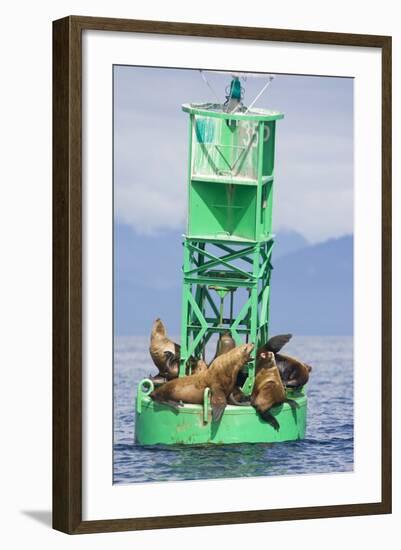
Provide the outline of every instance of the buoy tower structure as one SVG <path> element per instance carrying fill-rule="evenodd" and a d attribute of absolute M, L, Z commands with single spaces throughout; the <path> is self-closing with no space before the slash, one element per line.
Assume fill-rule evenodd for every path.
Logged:
<path fill-rule="evenodd" d="M 189 103 L 182 106 L 183 111 L 189 115 L 188 180 L 188 206 L 187 227 L 183 242 L 183 288 L 182 292 L 180 377 L 189 375 L 189 357 L 204 358 L 214 336 L 229 332 L 237 345 L 248 341 L 256 344 L 251 359 L 244 370 L 245 380 L 242 389 L 245 394 L 251 394 L 255 379 L 255 357 L 257 347 L 267 342 L 269 335 L 269 307 L 274 239 L 272 227 L 276 123 L 285 116 L 280 112 L 243 106 L 242 100 L 243 92 L 238 75 L 232 77 L 225 103 Z M 143 444 L 193 444 L 285 441 L 304 437 L 306 422 L 306 396 L 303 390 L 291 392 L 291 398 L 298 400 L 299 408 L 295 411 L 286 403 L 272 410 L 280 423 L 280 430 L 276 431 L 259 417 L 251 406 L 240 407 L 228 405 L 219 423 L 211 420 L 209 396 L 206 391 L 203 405 L 186 405 L 174 411 L 166 405 L 154 403 L 149 397 L 153 384 L 146 378 L 139 384 L 136 402 L 136 440 Z"/>

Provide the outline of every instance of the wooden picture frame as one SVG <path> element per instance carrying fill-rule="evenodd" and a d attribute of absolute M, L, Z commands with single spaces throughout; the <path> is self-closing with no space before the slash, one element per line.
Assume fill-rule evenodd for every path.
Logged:
<path fill-rule="evenodd" d="M 195 24 L 71 16 L 53 22 L 53 528 L 71 534 L 260 522 L 391 513 L 391 37 L 381 36 Z M 354 46 L 381 49 L 382 69 L 382 353 L 382 449 L 382 494 L 379 502 L 284 509 L 247 511 L 159 517 L 82 521 L 82 183 L 81 131 L 82 123 L 82 45 L 81 38 L 83 30 L 121 31 L 125 32 L 274 41 L 310 44 Z"/>

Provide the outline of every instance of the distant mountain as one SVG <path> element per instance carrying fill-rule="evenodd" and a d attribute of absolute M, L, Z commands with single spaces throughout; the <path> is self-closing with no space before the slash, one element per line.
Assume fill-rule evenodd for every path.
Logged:
<path fill-rule="evenodd" d="M 114 233 L 114 312 L 115 334 L 120 335 L 128 335 L 132 334 L 141 335 L 148 333 L 154 319 L 160 316 L 166 323 L 171 333 L 178 334 L 180 325 L 181 295 L 182 237 L 181 232 L 177 231 L 164 232 L 157 235 L 143 235 L 139 236 L 129 227 L 125 225 L 116 225 Z"/>
<path fill-rule="evenodd" d="M 297 334 L 352 334 L 353 237 L 349 236 L 310 246 L 303 237 L 294 232 L 277 233 L 273 256 L 274 270 L 272 274 L 271 311 L 271 333 L 290 332 Z M 180 334 L 181 296 L 182 233 L 178 231 L 169 231 L 156 236 L 139 236 L 127 226 L 116 225 L 114 236 L 115 247 L 114 286 L 115 332 L 120 335 L 137 334 L 147 334 L 154 319 L 159 316 L 164 320 L 172 334 Z M 280 254 L 284 248 L 288 252 L 284 255 Z"/>
<path fill-rule="evenodd" d="M 353 236 L 345 236 L 302 249 L 280 258 L 274 262 L 274 269 L 271 281 L 271 311 L 270 316 L 271 322 L 270 333 L 289 332 L 306 335 L 347 335 L 353 333 Z"/>
<path fill-rule="evenodd" d="M 294 231 L 284 230 L 279 232 L 275 235 L 274 256 L 276 259 L 291 253 L 297 250 L 307 247 L 309 243 L 302 235 Z"/>

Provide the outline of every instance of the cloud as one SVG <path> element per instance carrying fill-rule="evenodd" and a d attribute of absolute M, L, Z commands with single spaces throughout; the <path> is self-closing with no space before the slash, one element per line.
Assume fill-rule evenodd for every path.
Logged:
<path fill-rule="evenodd" d="M 287 229 L 299 232 L 312 243 L 353 232 L 353 116 L 352 81 L 348 79 L 287 76 L 279 76 L 274 82 L 263 106 L 281 109 L 285 114 L 284 120 L 277 123 L 274 206 L 274 231 Z M 187 171 L 188 115 L 181 111 L 181 103 L 202 99 L 209 100 L 208 91 L 196 71 L 187 71 L 120 67 L 115 76 L 114 193 L 115 215 L 116 221 L 130 226 L 138 233 L 152 234 L 168 229 L 184 229 L 187 215 Z M 254 82 L 250 79 L 246 83 L 247 97 L 252 98 L 260 87 L 260 81 Z M 224 75 L 217 82 L 227 84 Z"/>
<path fill-rule="evenodd" d="M 274 230 L 291 229 L 298 231 L 312 243 L 353 233 L 353 196 L 353 165 L 351 161 L 345 162 L 328 162 L 323 158 L 320 162 L 301 161 L 288 163 L 279 170 L 275 181 L 273 222 Z"/>
<path fill-rule="evenodd" d="M 170 121 L 166 117 L 145 116 L 135 110 L 124 114 L 124 124 L 118 125 L 115 134 L 114 204 L 116 221 L 127 224 L 140 233 L 152 233 L 165 229 L 173 229 L 185 226 L 187 188 L 186 179 L 186 163 L 185 138 L 180 140 L 181 132 L 174 120 Z"/>

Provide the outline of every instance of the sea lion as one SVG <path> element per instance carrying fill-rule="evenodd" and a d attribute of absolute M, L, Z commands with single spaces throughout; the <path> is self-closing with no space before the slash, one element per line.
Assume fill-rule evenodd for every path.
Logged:
<path fill-rule="evenodd" d="M 258 349 L 257 356 L 256 370 L 258 370 L 260 353 L 271 351 L 275 354 L 275 359 L 283 382 L 286 387 L 297 388 L 301 387 L 307 383 L 312 367 L 302 362 L 297 358 L 279 353 L 283 346 L 291 339 L 292 335 L 290 334 L 285 334 L 271 337 L 266 344 Z"/>
<path fill-rule="evenodd" d="M 197 359 L 199 360 L 195 360 L 195 366 L 193 367 L 191 375 L 192 374 L 199 374 L 199 373 L 207 371 L 208 367 L 206 363 L 201 359 Z"/>
<path fill-rule="evenodd" d="M 211 392 L 211 401 L 213 416 L 218 421 L 221 417 L 227 404 L 227 399 L 232 393 L 234 389 L 239 371 L 250 359 L 250 355 L 254 348 L 253 344 L 249 343 L 240 345 L 216 358 L 210 366 L 207 373 L 209 376 Z"/>
<path fill-rule="evenodd" d="M 232 405 L 239 406 L 249 406 L 250 404 L 250 396 L 246 395 L 240 388 L 237 384 L 235 386 L 228 398 L 228 403 Z"/>
<path fill-rule="evenodd" d="M 220 420 L 227 404 L 227 398 L 233 391 L 238 372 L 249 360 L 254 344 L 243 344 L 216 358 L 212 363 L 209 368 L 202 369 L 197 373 L 170 381 L 156 389 L 149 395 L 156 401 L 168 404 L 177 407 L 180 402 L 186 403 L 203 404 L 204 390 L 209 386 L 211 395 L 212 418 L 216 422 Z"/>
<path fill-rule="evenodd" d="M 151 378 L 152 380 L 161 377 L 166 381 L 177 378 L 179 374 L 180 358 L 180 345 L 174 342 L 167 336 L 167 332 L 164 324 L 160 319 L 156 319 L 152 328 L 149 351 L 154 363 L 159 370 L 159 374 Z M 191 356 L 188 361 L 187 366 L 190 373 L 196 371 L 199 367 L 204 368 L 198 361 L 204 362 Z"/>
<path fill-rule="evenodd" d="M 260 417 L 271 425 L 275 430 L 279 430 L 280 426 L 275 417 L 270 413 L 270 409 L 275 405 L 287 403 L 293 408 L 298 408 L 298 404 L 293 400 L 287 398 L 285 388 L 282 381 L 279 370 L 276 364 L 274 352 L 269 351 L 262 351 L 259 356 L 259 366 L 251 396 L 251 404 L 256 410 Z"/>
<path fill-rule="evenodd" d="M 169 351 L 165 352 L 168 371 L 170 375 L 169 380 L 173 379 L 178 377 L 179 372 L 180 360 L 180 355 L 173 354 Z M 186 371 L 187 374 L 194 374 L 202 371 L 208 368 L 207 364 L 201 359 L 195 359 L 192 355 L 188 361 Z"/>
<path fill-rule="evenodd" d="M 214 358 L 216 358 L 221 355 L 235 348 L 236 346 L 235 342 L 228 330 L 220 335 L 217 344 L 215 356 Z"/>
<path fill-rule="evenodd" d="M 284 345 L 287 344 L 292 337 L 292 334 L 282 334 L 271 337 L 266 344 L 258 348 L 256 356 L 256 362 L 255 375 L 263 362 L 260 358 L 260 353 L 271 352 L 276 353 L 281 350 Z M 247 372 L 239 371 L 235 387 L 229 398 L 230 404 L 241 406 L 250 405 L 249 397 L 244 394 L 241 390 L 247 378 Z"/>
<path fill-rule="evenodd" d="M 272 337 L 262 346 L 257 350 L 257 356 L 263 352 L 272 352 L 276 354 L 289 342 L 292 337 L 292 334 L 283 334 L 277 335 Z"/>
<path fill-rule="evenodd" d="M 176 378 L 178 376 L 179 366 L 180 346 L 171 340 L 168 336 L 165 326 L 159 317 L 155 321 L 152 327 L 149 351 L 155 365 L 159 371 L 159 375 L 169 380 Z"/>
<path fill-rule="evenodd" d="M 283 382 L 286 387 L 294 388 L 296 389 L 305 385 L 309 379 L 309 375 L 312 370 L 312 367 L 296 358 L 291 356 L 280 354 L 276 354 L 275 357 L 276 363 L 280 373 Z"/>
<path fill-rule="evenodd" d="M 151 373 L 148 377 L 153 383 L 154 387 L 157 387 L 165 383 L 166 383 L 166 378 L 162 376 L 159 375 L 161 374 L 155 375 L 151 375 Z"/>

